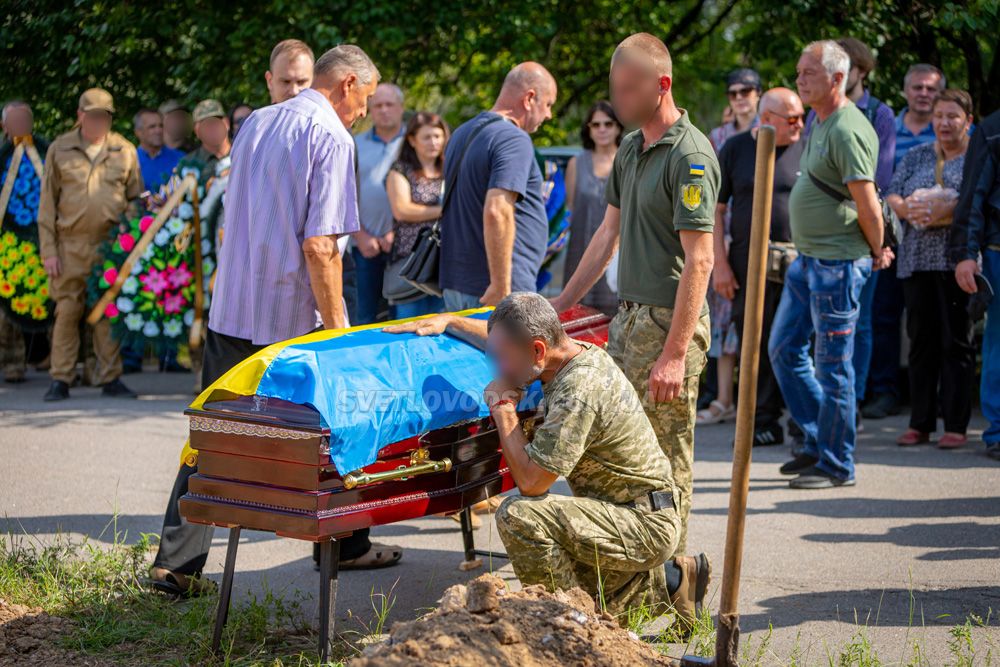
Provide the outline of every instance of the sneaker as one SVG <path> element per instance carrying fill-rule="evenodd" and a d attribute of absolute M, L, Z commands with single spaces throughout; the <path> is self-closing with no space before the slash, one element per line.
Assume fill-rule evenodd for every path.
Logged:
<path fill-rule="evenodd" d="M 753 447 L 779 445 L 784 443 L 784 431 L 779 422 L 774 422 L 769 424 L 761 426 L 755 429 L 753 437 Z"/>
<path fill-rule="evenodd" d="M 803 471 L 813 467 L 818 462 L 818 458 L 808 454 L 799 454 L 794 459 L 783 464 L 779 470 L 780 474 L 785 475 L 798 475 Z"/>
<path fill-rule="evenodd" d="M 49 402 L 64 400 L 69 399 L 69 386 L 66 382 L 55 380 L 49 385 L 51 386 L 43 398 L 44 401 Z"/>
<path fill-rule="evenodd" d="M 815 467 L 812 467 L 802 471 L 800 475 L 794 479 L 790 480 L 789 487 L 795 489 L 822 489 L 846 486 L 853 486 L 857 483 L 854 477 L 844 480 L 828 474 Z"/>
<path fill-rule="evenodd" d="M 898 415 L 900 411 L 898 400 L 892 394 L 885 393 L 874 396 L 862 409 L 862 414 L 865 419 L 882 419 L 889 416 Z"/>
<path fill-rule="evenodd" d="M 1000 443 L 987 443 L 986 448 L 986 455 L 993 460 L 1000 461 Z"/>
<path fill-rule="evenodd" d="M 102 388 L 102 395 L 107 397 L 124 398 L 136 398 L 137 394 L 126 386 L 121 380 L 116 378 L 116 379 L 103 385 Z"/>
<path fill-rule="evenodd" d="M 670 601 L 677 615 L 677 620 L 682 636 L 687 637 L 694 628 L 698 617 L 701 613 L 703 603 L 711 578 L 711 565 L 707 554 L 703 553 L 694 556 L 680 556 L 675 558 L 674 562 L 681 571 L 681 580 L 678 589 L 670 595 Z"/>

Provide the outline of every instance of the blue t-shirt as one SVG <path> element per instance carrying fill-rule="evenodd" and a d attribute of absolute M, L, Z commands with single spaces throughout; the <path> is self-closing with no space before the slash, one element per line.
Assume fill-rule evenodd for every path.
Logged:
<path fill-rule="evenodd" d="M 511 291 L 536 291 L 537 276 L 546 250 L 548 235 L 548 223 L 542 193 L 542 176 L 534 154 L 534 147 L 528 134 L 512 123 L 502 120 L 489 123 L 476 136 L 465 152 L 461 167 L 458 162 L 468 137 L 481 125 L 498 114 L 483 112 L 456 129 L 447 147 L 445 158 L 445 183 L 456 183 L 441 220 L 441 249 L 440 286 L 479 297 L 488 288 L 490 279 L 483 233 L 483 211 L 487 190 L 496 188 L 516 192 L 515 217 L 516 229 L 512 258 Z M 453 172 L 460 169 L 456 179 Z"/>
<path fill-rule="evenodd" d="M 137 146 L 137 151 L 140 169 L 146 190 L 155 192 L 161 185 L 167 181 L 180 159 L 184 156 L 184 152 L 164 145 L 154 158 L 141 146 Z"/>

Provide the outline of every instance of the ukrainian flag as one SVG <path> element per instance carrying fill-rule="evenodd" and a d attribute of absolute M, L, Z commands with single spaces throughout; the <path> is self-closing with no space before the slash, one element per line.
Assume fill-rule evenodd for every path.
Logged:
<path fill-rule="evenodd" d="M 689 175 L 694 176 L 703 176 L 705 172 L 705 166 L 700 164 L 691 164 L 689 167 Z"/>

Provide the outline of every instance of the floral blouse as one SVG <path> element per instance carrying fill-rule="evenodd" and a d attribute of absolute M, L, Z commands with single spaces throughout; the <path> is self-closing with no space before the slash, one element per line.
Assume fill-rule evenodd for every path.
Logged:
<path fill-rule="evenodd" d="M 411 198 L 414 203 L 430 206 L 436 206 L 441 204 L 443 184 L 443 177 L 429 178 L 423 176 L 422 171 L 414 169 L 408 165 L 398 161 L 392 165 L 390 171 L 397 171 L 404 176 L 410 184 L 411 192 Z M 390 261 L 396 261 L 409 255 L 413 250 L 421 230 L 431 226 L 437 221 L 433 220 L 417 223 L 393 221 L 394 238 Z"/>
<path fill-rule="evenodd" d="M 918 271 L 953 271 L 954 263 L 950 260 L 948 250 L 950 227 L 941 227 L 929 229 L 920 229 L 903 221 L 902 237 L 897 252 L 897 274 L 899 278 L 906 278 Z M 909 149 L 897 166 L 887 193 L 899 195 L 905 199 L 918 189 L 934 187 L 937 157 L 934 143 L 928 143 Z M 960 191 L 965 154 L 945 162 L 942 175 L 943 187 Z"/>

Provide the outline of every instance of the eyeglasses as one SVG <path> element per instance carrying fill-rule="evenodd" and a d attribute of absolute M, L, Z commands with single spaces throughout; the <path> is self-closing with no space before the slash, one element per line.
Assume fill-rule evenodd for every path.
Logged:
<path fill-rule="evenodd" d="M 790 126 L 794 126 L 800 123 L 804 122 L 804 114 L 785 115 L 775 111 L 767 111 L 770 113 L 786 120 L 787 124 Z"/>
<path fill-rule="evenodd" d="M 615 127 L 616 123 L 613 121 L 609 120 L 607 121 L 592 121 L 588 123 L 588 127 L 592 129 L 596 129 L 603 128 L 609 129 Z"/>
<path fill-rule="evenodd" d="M 744 87 L 740 88 L 729 89 L 727 92 L 729 99 L 735 99 L 738 97 L 744 98 L 748 97 L 751 93 L 756 92 L 756 89 L 751 87 Z"/>

